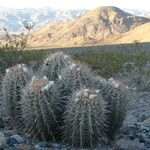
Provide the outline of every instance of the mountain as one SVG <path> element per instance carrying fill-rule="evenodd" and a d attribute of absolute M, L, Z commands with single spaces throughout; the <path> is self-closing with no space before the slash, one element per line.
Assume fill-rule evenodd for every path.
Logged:
<path fill-rule="evenodd" d="M 33 33 L 29 41 L 29 45 L 32 46 L 50 46 L 54 47 L 56 46 L 60 47 L 81 45 L 92 44 L 99 44 L 107 42 L 112 42 L 111 39 L 115 39 L 120 37 L 122 34 L 127 32 L 137 27 L 138 26 L 148 22 L 150 22 L 150 19 L 142 17 L 140 17 L 127 13 L 116 7 L 110 6 L 107 6 L 103 7 L 99 7 L 93 10 L 86 13 L 80 17 L 70 22 L 66 23 L 60 23 L 48 24 L 47 26 L 40 29 L 35 33 Z"/>
<path fill-rule="evenodd" d="M 56 22 L 60 21 L 67 22 L 75 19 L 87 12 L 88 10 L 83 9 L 75 10 L 57 10 L 49 7 L 41 8 L 38 9 L 37 7 L 36 9 L 30 8 L 19 9 L 9 8 L 2 8 L 1 6 L 0 11 L 0 27 L 7 26 L 10 30 L 14 32 L 22 30 L 22 22 L 25 20 L 27 20 L 35 22 L 36 26 L 43 26 L 48 23 L 52 22 Z M 140 16 L 150 17 L 150 12 L 148 11 L 141 10 L 127 9 L 122 9 L 126 12 Z"/>
<path fill-rule="evenodd" d="M 20 9 L 4 8 L 0 8 L 0 27 L 5 26 L 7 26 L 8 27 L 10 31 L 18 31 L 22 30 L 23 24 L 22 26 L 22 22 L 26 20 L 31 21 L 33 21 L 36 25 L 37 26 L 43 26 L 48 23 L 53 22 L 63 21 L 64 22 L 70 21 L 77 18 L 86 12 L 87 10 L 82 9 L 80 10 L 57 10 L 47 7 L 39 9 L 28 8 Z"/>
<path fill-rule="evenodd" d="M 117 43 L 131 43 L 136 41 L 141 42 L 150 42 L 150 22 L 139 26 L 133 30 L 130 31 L 124 34 L 123 34 L 121 38 L 115 41 Z"/>

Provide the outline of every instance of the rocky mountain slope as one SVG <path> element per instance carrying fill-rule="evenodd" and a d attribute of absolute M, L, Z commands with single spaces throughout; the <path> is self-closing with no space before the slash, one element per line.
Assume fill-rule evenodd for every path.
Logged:
<path fill-rule="evenodd" d="M 140 26 L 139 26 L 133 30 L 130 31 L 122 35 L 122 37 L 120 39 L 116 40 L 116 43 L 131 43 L 135 41 L 142 42 L 150 42 L 150 22 L 145 24 L 144 24 Z"/>
<path fill-rule="evenodd" d="M 47 7 L 45 8 L 38 9 L 28 8 L 20 9 L 4 8 L 0 8 L 0 26 L 7 26 L 10 30 L 11 31 L 19 31 L 23 28 L 22 23 L 24 20 L 33 21 L 36 25 L 37 26 L 42 26 L 48 23 L 53 22 L 62 21 L 66 22 L 77 18 L 86 12 L 87 10 L 82 9 L 80 10 L 57 10 Z"/>
<path fill-rule="evenodd" d="M 37 32 L 33 33 L 29 41 L 29 45 L 32 46 L 52 46 L 52 47 L 56 46 L 60 47 L 79 45 L 99 44 L 107 42 L 111 43 L 112 42 L 113 42 L 123 34 L 133 29 L 134 29 L 140 25 L 150 22 L 150 19 L 142 17 L 140 17 L 127 13 L 116 7 L 110 6 L 106 6 L 104 7 L 99 7 L 93 10 L 88 12 L 77 19 L 68 23 L 58 23 L 50 24 L 38 30 Z"/>

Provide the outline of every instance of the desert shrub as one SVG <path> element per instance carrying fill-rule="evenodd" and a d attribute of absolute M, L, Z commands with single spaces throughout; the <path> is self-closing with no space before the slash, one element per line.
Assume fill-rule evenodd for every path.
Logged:
<path fill-rule="evenodd" d="M 133 59 L 129 62 L 124 63 L 123 68 L 123 74 L 127 81 L 127 82 L 131 88 L 135 89 L 139 92 L 140 91 L 150 91 L 150 74 L 149 76 L 150 72 L 150 56 L 146 54 L 143 50 L 139 50 L 138 52 L 133 55 Z"/>

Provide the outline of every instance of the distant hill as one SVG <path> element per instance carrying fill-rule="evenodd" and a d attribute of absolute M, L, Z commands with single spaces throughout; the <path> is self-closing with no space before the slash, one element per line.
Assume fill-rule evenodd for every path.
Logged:
<path fill-rule="evenodd" d="M 56 23 L 50 24 L 40 29 L 34 33 L 32 35 L 29 41 L 29 45 L 32 46 L 58 46 L 62 47 L 67 46 L 91 44 L 101 44 L 106 42 L 112 43 L 117 39 L 121 37 L 125 33 L 132 30 L 141 25 L 150 22 L 150 19 L 142 17 L 140 17 L 127 13 L 120 9 L 116 7 L 110 6 L 107 6 L 103 7 L 99 7 L 93 10 L 86 13 L 80 17 L 68 23 Z"/>
<path fill-rule="evenodd" d="M 144 24 L 140 26 L 139 26 L 133 30 L 130 31 L 122 35 L 122 37 L 120 39 L 116 40 L 116 43 L 131 43 L 135 41 L 142 42 L 150 42 L 150 22 L 145 24 Z"/>
<path fill-rule="evenodd" d="M 60 21 L 65 22 L 71 21 L 78 18 L 80 16 L 87 12 L 88 10 L 83 9 L 75 10 L 59 10 L 48 7 L 40 8 L 34 8 L 36 9 L 30 8 L 19 9 L 15 8 L 4 8 L 0 7 L 0 27 L 5 25 L 6 26 L 10 29 L 10 31 L 14 32 L 22 30 L 22 22 L 25 20 L 34 21 L 37 27 L 38 26 L 43 26 L 47 24 L 47 23 L 51 23 Z M 150 11 L 141 10 L 127 9 L 126 8 L 122 10 L 124 11 L 138 16 L 141 16 L 150 17 Z"/>
<path fill-rule="evenodd" d="M 46 7 L 45 8 L 37 9 L 39 8 L 34 9 L 32 8 L 16 9 L 10 8 L 0 8 L 0 27 L 2 26 L 6 26 L 8 27 L 10 31 L 14 32 L 22 30 L 22 22 L 26 20 L 35 22 L 36 26 L 43 26 L 48 23 L 56 22 L 60 21 L 67 22 L 73 20 L 77 18 L 86 12 L 87 10 L 82 9 L 78 10 L 57 10 L 52 8 Z"/>

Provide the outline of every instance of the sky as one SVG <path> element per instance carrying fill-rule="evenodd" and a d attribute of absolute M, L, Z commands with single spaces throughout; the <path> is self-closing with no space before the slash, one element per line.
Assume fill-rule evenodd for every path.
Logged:
<path fill-rule="evenodd" d="M 122 8 L 134 9 L 145 10 L 150 11 L 150 0 L 0 0 L 0 7 L 18 8 L 34 8 L 51 7 L 57 9 L 61 9 L 65 10 L 70 9 L 93 9 L 100 6 L 107 6 L 105 5 L 116 6 Z"/>

